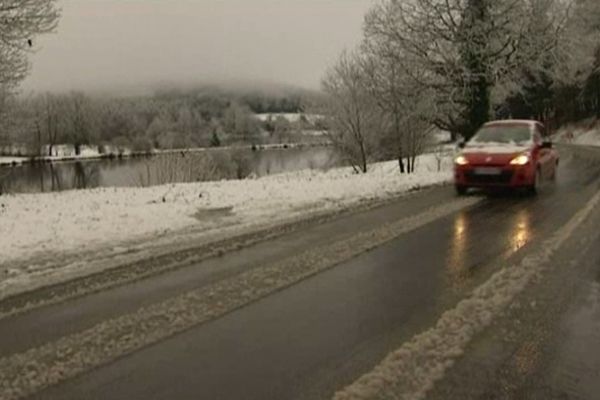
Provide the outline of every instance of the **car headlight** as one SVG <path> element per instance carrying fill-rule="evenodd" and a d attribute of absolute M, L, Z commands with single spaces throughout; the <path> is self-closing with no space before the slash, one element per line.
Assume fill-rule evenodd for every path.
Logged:
<path fill-rule="evenodd" d="M 529 163 L 530 162 L 530 158 L 529 155 L 525 154 L 522 154 L 512 159 L 510 163 L 512 165 L 525 165 Z"/>
<path fill-rule="evenodd" d="M 458 156 L 455 160 L 455 163 L 458 165 L 467 165 L 469 163 L 466 157 L 461 155 L 462 156 Z"/>

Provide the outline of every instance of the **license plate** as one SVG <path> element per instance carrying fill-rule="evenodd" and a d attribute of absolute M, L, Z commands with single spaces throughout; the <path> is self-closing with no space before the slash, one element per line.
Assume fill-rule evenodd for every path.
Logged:
<path fill-rule="evenodd" d="M 501 170 L 500 168 L 486 167 L 481 167 L 479 168 L 475 168 L 474 172 L 478 175 L 500 175 L 502 171 Z"/>

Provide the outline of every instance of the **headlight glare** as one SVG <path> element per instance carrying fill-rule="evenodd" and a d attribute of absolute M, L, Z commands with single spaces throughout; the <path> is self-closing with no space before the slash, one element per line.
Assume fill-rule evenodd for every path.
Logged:
<path fill-rule="evenodd" d="M 529 155 L 525 154 L 522 154 L 512 159 L 510 163 L 512 165 L 525 165 L 529 163 L 530 159 Z"/>
<path fill-rule="evenodd" d="M 458 165 L 467 165 L 468 163 L 468 161 L 466 157 L 461 155 L 462 156 L 458 156 L 455 160 L 455 163 Z"/>

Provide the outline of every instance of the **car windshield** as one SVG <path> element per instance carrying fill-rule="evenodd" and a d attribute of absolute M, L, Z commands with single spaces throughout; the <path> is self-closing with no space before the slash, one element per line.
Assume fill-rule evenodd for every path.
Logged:
<path fill-rule="evenodd" d="M 504 144 L 516 144 L 518 145 L 528 143 L 531 139 L 531 134 L 530 127 L 525 125 L 515 126 L 503 126 L 497 125 L 495 126 L 486 126 L 480 129 L 471 140 L 470 143 L 475 144 L 493 143 Z"/>

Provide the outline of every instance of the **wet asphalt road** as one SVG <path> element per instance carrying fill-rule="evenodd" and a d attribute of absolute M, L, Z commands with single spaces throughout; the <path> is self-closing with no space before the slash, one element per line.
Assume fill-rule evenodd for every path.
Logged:
<path fill-rule="evenodd" d="M 537 246 L 542 238 L 562 226 L 599 189 L 600 167 L 571 159 L 566 150 L 557 183 L 548 185 L 538 197 L 501 194 L 483 198 L 477 205 L 439 219 L 371 251 L 211 322 L 194 328 L 39 393 L 33 398 L 44 399 L 305 399 L 330 398 L 333 393 L 369 370 L 388 353 L 419 332 L 432 325 L 443 311 L 450 308 L 504 264 L 519 259 Z M 454 194 L 449 186 L 414 195 L 397 203 L 317 226 L 196 266 L 0 321 L 0 356 L 10 355 L 92 326 L 99 321 L 127 312 L 303 249 L 394 219 L 401 219 L 418 213 L 433 205 L 452 201 Z M 585 315 L 587 305 L 598 303 L 600 288 L 590 284 L 587 296 L 567 299 L 571 305 L 568 312 L 555 314 L 551 331 L 562 329 L 568 318 L 600 318 L 600 307 L 592 308 Z M 593 345 L 585 369 L 593 368 L 600 359 L 600 346 L 595 325 L 589 325 L 586 340 Z M 555 354 L 549 368 L 563 372 L 571 351 L 567 345 Z M 572 346 L 580 342 L 578 330 L 570 335 Z M 480 392 L 466 392 L 474 398 L 485 398 Z M 464 398 L 447 391 L 445 398 Z M 591 383 L 590 393 L 597 393 Z M 477 354 L 485 358 L 485 350 Z"/>
<path fill-rule="evenodd" d="M 600 212 L 596 212 L 577 230 L 577 236 L 572 238 L 552 260 L 543 280 L 515 298 L 510 309 L 465 350 L 465 354 L 428 396 L 429 400 L 463 399 L 494 400 L 516 399 L 533 400 L 562 399 L 592 400 L 600 398 L 600 228 Z"/>

